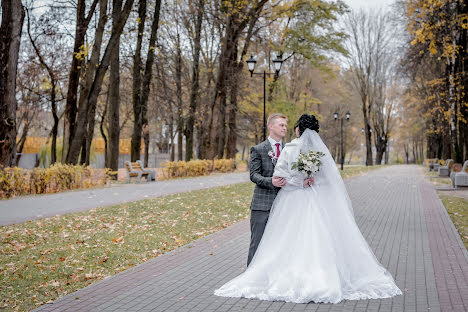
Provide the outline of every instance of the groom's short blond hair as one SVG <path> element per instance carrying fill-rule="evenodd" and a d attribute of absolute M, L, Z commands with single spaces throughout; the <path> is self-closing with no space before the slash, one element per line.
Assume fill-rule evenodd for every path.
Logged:
<path fill-rule="evenodd" d="M 269 116 L 267 120 L 267 126 L 269 126 L 274 120 L 281 119 L 281 118 L 286 120 L 287 122 L 287 116 L 283 115 L 285 114 L 278 113 L 274 113 L 270 115 Z"/>

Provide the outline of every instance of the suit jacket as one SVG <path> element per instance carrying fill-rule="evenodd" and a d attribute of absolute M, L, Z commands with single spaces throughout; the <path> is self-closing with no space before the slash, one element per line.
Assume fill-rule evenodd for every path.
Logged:
<path fill-rule="evenodd" d="M 268 153 L 272 148 L 268 139 L 251 148 L 250 153 L 250 180 L 256 184 L 250 208 L 252 210 L 269 211 L 278 192 L 282 188 L 273 186 L 272 181 L 272 176 L 274 172 L 274 165 Z M 284 148 L 284 142 L 281 147 Z"/>

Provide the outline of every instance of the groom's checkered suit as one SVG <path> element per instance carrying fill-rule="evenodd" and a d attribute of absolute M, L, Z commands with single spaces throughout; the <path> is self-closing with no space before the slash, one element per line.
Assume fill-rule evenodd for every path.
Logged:
<path fill-rule="evenodd" d="M 272 204 L 280 188 L 272 185 L 272 176 L 274 172 L 274 165 L 268 153 L 272 148 L 268 139 L 250 149 L 250 180 L 256 184 L 250 208 L 251 212 L 250 224 L 251 226 L 251 239 L 247 264 L 249 265 L 261 240 L 269 215 Z"/>

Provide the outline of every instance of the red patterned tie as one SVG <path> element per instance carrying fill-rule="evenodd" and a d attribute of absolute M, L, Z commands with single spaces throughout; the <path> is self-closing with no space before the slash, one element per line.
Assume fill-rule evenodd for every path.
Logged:
<path fill-rule="evenodd" d="M 277 154 L 276 152 L 278 158 L 280 155 L 280 148 L 279 150 L 280 143 L 277 143 L 275 144 L 277 148 Z"/>

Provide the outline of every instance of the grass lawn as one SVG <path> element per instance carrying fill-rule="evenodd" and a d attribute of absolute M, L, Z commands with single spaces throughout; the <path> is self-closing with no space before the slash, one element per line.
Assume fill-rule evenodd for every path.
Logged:
<path fill-rule="evenodd" d="M 208 234 L 219 230 L 247 217 L 253 190 L 253 183 L 244 183 L 213 189 L 196 191 L 101 208 L 18 224 L 0 227 L 0 238 L 2 242 L 0 248 L 0 286 L 1 302 L 0 309 L 25 311 L 30 310 L 49 301 L 86 286 L 99 280 L 181 246 Z"/>
<path fill-rule="evenodd" d="M 462 198 L 451 196 L 443 195 L 439 191 L 439 196 L 443 203 L 455 226 L 460 235 L 461 238 L 466 248 L 468 249 L 468 201 Z"/>
<path fill-rule="evenodd" d="M 101 208 L 0 227 L 0 310 L 9 311 L 27 311 L 107 277 L 226 227 L 249 216 L 249 209 L 254 183 L 244 183 L 204 190 L 200 190 Z M 383 166 L 352 166 L 345 168 L 341 175 L 346 178 L 364 173 Z"/>
<path fill-rule="evenodd" d="M 423 167 L 427 176 L 429 176 L 429 181 L 434 185 L 438 186 L 443 185 L 447 185 L 445 184 L 451 185 L 452 183 L 450 178 L 448 177 L 439 177 L 438 172 L 436 171 L 430 171 L 426 168 L 428 167 Z"/>

